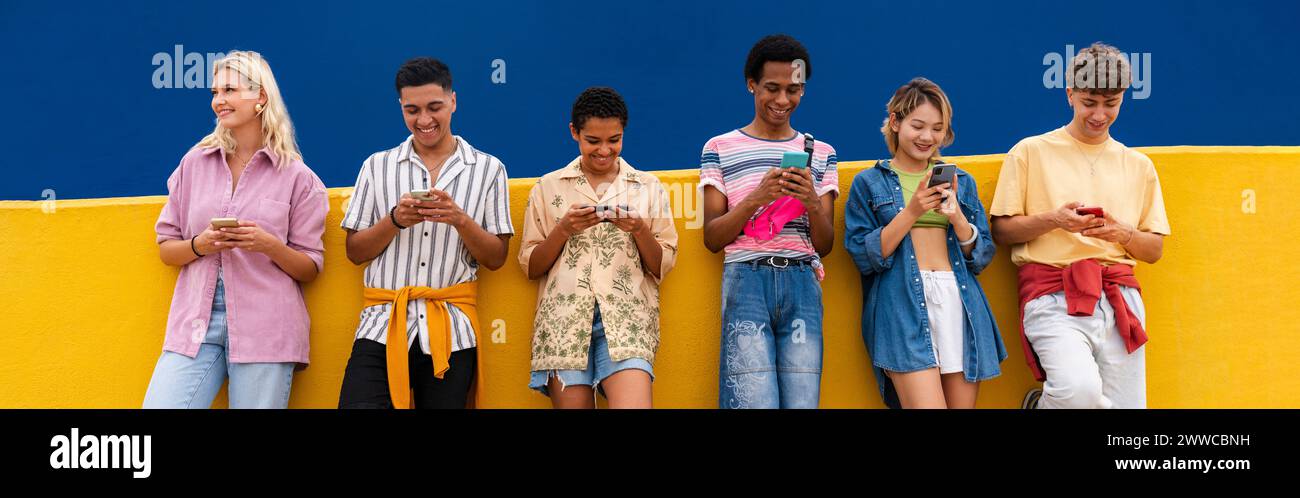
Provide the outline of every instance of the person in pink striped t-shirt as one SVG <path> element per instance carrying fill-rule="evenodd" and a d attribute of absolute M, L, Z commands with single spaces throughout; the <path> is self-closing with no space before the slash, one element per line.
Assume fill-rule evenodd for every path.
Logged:
<path fill-rule="evenodd" d="M 822 309 L 820 281 L 824 274 L 820 260 L 834 246 L 833 203 L 838 192 L 837 159 L 833 147 L 794 130 L 789 119 L 799 104 L 812 69 L 808 52 L 800 42 L 786 35 L 770 35 L 755 43 L 744 66 L 748 89 L 754 96 L 755 116 L 749 125 L 708 140 L 701 155 L 700 182 L 704 203 L 706 245 L 712 252 L 725 251 L 722 291 L 722 339 L 718 401 L 721 408 L 814 408 L 818 407 L 822 350 Z M 802 152 L 812 150 L 803 167 L 781 168 L 785 152 Z M 789 209 L 801 214 L 782 224 Z"/>

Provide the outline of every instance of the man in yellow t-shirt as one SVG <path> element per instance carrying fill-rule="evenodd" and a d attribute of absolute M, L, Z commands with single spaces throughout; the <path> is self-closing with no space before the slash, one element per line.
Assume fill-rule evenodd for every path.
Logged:
<path fill-rule="evenodd" d="M 1130 75 L 1127 59 L 1115 48 L 1098 43 L 1080 52 L 1072 62 L 1066 97 L 1074 112 L 1070 123 L 1059 129 L 1018 142 L 1006 156 L 990 210 L 992 235 L 997 242 L 1012 246 L 1012 260 L 1020 269 L 1022 341 L 1032 371 L 1045 386 L 1026 395 L 1026 407 L 1055 408 L 1146 408 L 1145 365 L 1145 312 L 1139 286 L 1131 271 L 1138 261 L 1154 263 L 1162 257 L 1164 236 L 1171 234 L 1153 161 L 1110 137 L 1109 129 L 1118 116 Z"/>

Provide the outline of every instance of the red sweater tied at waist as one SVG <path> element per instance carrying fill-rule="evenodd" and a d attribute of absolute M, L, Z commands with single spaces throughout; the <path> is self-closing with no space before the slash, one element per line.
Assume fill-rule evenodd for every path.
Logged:
<path fill-rule="evenodd" d="M 1094 259 L 1075 261 L 1065 269 L 1037 263 L 1025 264 L 1019 268 L 1020 320 L 1020 338 L 1030 368 L 1038 381 L 1044 381 L 1046 377 L 1031 346 L 1024 333 L 1024 310 L 1027 303 L 1042 296 L 1064 291 L 1069 316 L 1091 316 L 1103 293 L 1114 310 L 1116 325 L 1129 353 L 1134 352 L 1148 341 L 1148 337 L 1139 319 L 1128 307 L 1120 290 L 1121 285 L 1141 290 L 1132 266 L 1120 264 L 1104 266 Z"/>

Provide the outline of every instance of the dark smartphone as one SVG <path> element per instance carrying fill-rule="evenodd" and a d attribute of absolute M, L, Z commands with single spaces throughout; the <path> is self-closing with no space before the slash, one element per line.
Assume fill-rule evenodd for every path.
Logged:
<path fill-rule="evenodd" d="M 616 216 L 616 208 L 625 212 L 630 210 L 628 205 L 594 205 L 594 214 L 602 215 L 603 219 L 600 222 L 611 222 L 610 218 Z"/>
<path fill-rule="evenodd" d="M 941 163 L 935 165 L 932 170 L 932 174 L 929 182 L 926 188 L 931 188 L 945 183 L 949 184 L 951 190 L 951 185 L 955 183 L 954 179 L 956 166 L 948 163 Z"/>

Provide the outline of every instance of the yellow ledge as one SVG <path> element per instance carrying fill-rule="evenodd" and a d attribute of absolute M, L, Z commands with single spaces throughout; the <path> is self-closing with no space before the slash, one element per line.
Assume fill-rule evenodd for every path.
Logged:
<path fill-rule="evenodd" d="M 1178 147 L 1143 148 L 1158 167 L 1174 235 L 1166 241 L 1163 261 L 1138 267 L 1148 310 L 1148 388 L 1150 407 L 1300 407 L 1300 264 L 1300 239 L 1294 206 L 1300 198 L 1300 147 Z M 55 201 L 0 201 L 0 386 L 0 407 L 138 408 L 161 349 L 166 316 L 178 270 L 160 263 L 152 229 L 165 197 L 144 197 Z M 657 407 L 715 407 L 717 392 L 721 256 L 705 250 L 699 225 L 686 216 L 677 220 L 681 249 L 676 267 L 662 286 L 662 343 L 655 369 L 654 400 Z M 347 262 L 339 221 L 351 188 L 333 188 L 327 225 L 325 273 L 304 288 L 312 320 L 311 367 L 295 375 L 291 407 L 335 407 L 360 308 L 362 268 Z M 515 236 L 507 265 L 498 271 L 481 273 L 485 407 L 549 407 L 549 401 L 526 388 L 536 283 L 527 281 L 515 261 L 519 238 Z M 881 407 L 859 331 L 861 295 L 856 269 L 842 247 L 844 194 L 836 203 L 836 248 L 826 261 L 822 408 Z M 980 407 L 1016 407 L 1025 391 L 1035 384 L 1023 361 L 1018 339 L 1015 270 L 1002 246 L 993 264 L 981 276 L 1010 354 L 1000 377 L 982 384 Z M 990 201 L 1003 155 L 951 157 L 976 178 L 985 205 Z M 697 210 L 695 169 L 656 172 L 665 183 L 685 186 L 672 192 L 675 205 Z M 511 180 L 511 212 L 518 223 L 533 179 Z M 846 194 L 854 176 L 873 161 L 841 163 L 840 184 Z"/>

